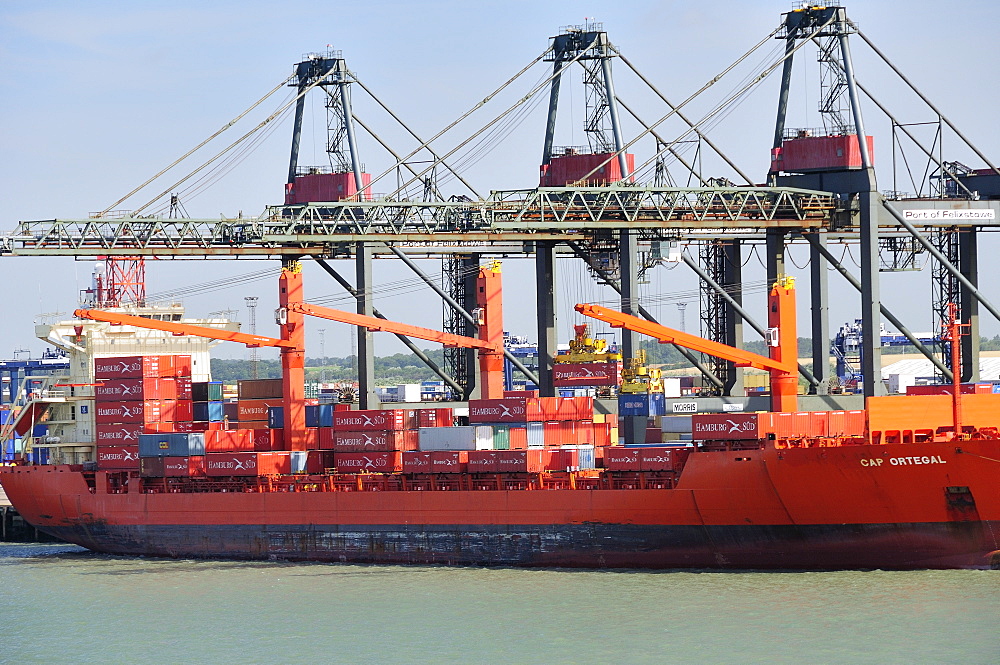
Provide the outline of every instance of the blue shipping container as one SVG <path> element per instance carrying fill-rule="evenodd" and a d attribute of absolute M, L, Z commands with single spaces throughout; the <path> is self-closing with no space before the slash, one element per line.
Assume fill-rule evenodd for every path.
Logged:
<path fill-rule="evenodd" d="M 663 393 L 639 393 L 637 394 L 627 394 L 619 395 L 619 416 L 648 416 L 665 415 L 665 398 Z"/>
<path fill-rule="evenodd" d="M 273 407 L 268 407 L 268 427 L 271 429 L 282 429 L 284 426 L 283 411 L 283 407 Z M 307 427 L 309 422 L 308 413 L 308 409 L 311 407 L 306 406 L 307 414 L 307 419 L 306 417 Z"/>
<path fill-rule="evenodd" d="M 37 424 L 33 426 L 32 436 L 37 438 L 46 436 L 47 432 L 47 425 L 41 424 Z"/>
<path fill-rule="evenodd" d="M 171 433 L 139 434 L 139 457 L 174 457 L 199 456 L 205 454 L 205 440 L 204 433 L 199 432 L 195 433 Z"/>
<path fill-rule="evenodd" d="M 320 404 L 320 405 L 305 406 L 306 427 L 333 427 L 333 413 L 334 409 L 332 404 Z"/>

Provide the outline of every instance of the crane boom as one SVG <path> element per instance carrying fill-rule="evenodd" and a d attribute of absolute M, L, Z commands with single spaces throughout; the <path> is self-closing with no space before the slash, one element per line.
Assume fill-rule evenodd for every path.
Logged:
<path fill-rule="evenodd" d="M 265 347 L 291 347 L 292 343 L 284 340 L 263 336 L 219 329 L 210 327 L 156 320 L 143 317 L 108 311 L 93 309 L 76 309 L 73 315 L 78 318 L 106 322 L 115 325 L 128 325 L 141 328 L 159 330 L 180 335 L 190 335 L 240 343 L 250 346 Z"/>
<path fill-rule="evenodd" d="M 597 305 L 587 304 L 576 304 L 575 309 L 582 314 L 605 322 L 616 328 L 626 328 L 657 339 L 661 343 L 670 343 L 732 361 L 738 366 L 767 370 L 770 375 L 772 410 L 782 412 L 797 411 L 797 370 L 798 366 L 795 309 L 794 280 L 790 277 L 780 277 L 772 287 L 768 297 L 769 342 L 771 349 L 771 358 L 709 340 Z"/>
<path fill-rule="evenodd" d="M 586 316 L 606 322 L 613 328 L 625 328 L 654 338 L 661 343 L 672 343 L 699 352 L 733 361 L 737 366 L 768 370 L 776 369 L 788 370 L 787 364 L 764 356 L 709 340 L 601 306 L 590 304 L 576 304 L 575 309 Z"/>
<path fill-rule="evenodd" d="M 475 348 L 502 353 L 503 347 L 477 338 L 461 336 L 388 320 L 305 303 L 289 303 L 289 310 L 312 316 L 366 328 L 372 331 L 381 331 L 405 335 L 411 337 L 440 343 L 446 346 L 466 348 Z"/>

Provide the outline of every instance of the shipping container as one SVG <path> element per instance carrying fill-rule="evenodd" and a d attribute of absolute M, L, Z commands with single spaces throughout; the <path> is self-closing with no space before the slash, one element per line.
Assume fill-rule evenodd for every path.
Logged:
<path fill-rule="evenodd" d="M 431 450 L 491 450 L 493 445 L 493 436 L 492 427 L 480 425 L 475 426 L 419 428 L 419 449 L 424 451 Z"/>
<path fill-rule="evenodd" d="M 98 445 L 96 448 L 96 458 L 97 468 L 101 470 L 131 470 L 139 468 L 139 445 Z"/>
<path fill-rule="evenodd" d="M 104 379 L 95 381 L 94 392 L 95 400 L 101 402 L 157 400 L 174 400 L 178 398 L 177 382 L 176 378 L 126 378 L 124 379 Z"/>
<path fill-rule="evenodd" d="M 95 433 L 94 440 L 97 445 L 110 445 L 114 444 L 129 445 L 138 445 L 138 438 L 140 434 L 144 433 L 144 425 L 141 423 L 129 423 L 127 424 L 100 424 L 95 426 Z"/>
<path fill-rule="evenodd" d="M 240 451 L 251 452 L 255 451 L 254 430 L 212 430 L 203 433 L 206 453 L 211 452 L 229 452 Z"/>
<path fill-rule="evenodd" d="M 569 420 L 593 417 L 593 399 L 589 397 L 572 397 L 568 398 L 552 397 L 509 397 L 504 399 L 476 400 L 469 400 L 469 423 L 519 423 L 552 420 Z"/>
<path fill-rule="evenodd" d="M 280 451 L 285 449 L 284 436 L 284 431 L 281 429 L 260 428 L 262 429 L 245 430 L 252 433 L 254 450 L 259 452 L 274 451 Z"/>
<path fill-rule="evenodd" d="M 192 419 L 197 422 L 222 422 L 224 419 L 224 406 L 222 401 L 192 401 Z"/>
<path fill-rule="evenodd" d="M 382 410 L 364 410 L 338 411 L 333 413 L 333 428 L 339 431 L 384 431 L 401 430 L 410 428 L 413 418 L 411 410 L 401 409 L 386 409 Z"/>
<path fill-rule="evenodd" d="M 195 382 L 191 384 L 191 400 L 198 402 L 221 402 L 223 399 L 223 384 L 219 381 L 211 381 L 209 382 Z"/>
<path fill-rule="evenodd" d="M 360 472 L 379 473 L 391 473 L 401 471 L 402 467 L 402 452 L 344 453 L 334 453 L 334 463 L 338 473 L 356 473 Z"/>
<path fill-rule="evenodd" d="M 660 428 L 662 432 L 681 433 L 693 433 L 692 415 L 663 415 L 660 419 Z"/>
<path fill-rule="evenodd" d="M 417 473 L 422 474 L 427 473 L 431 473 L 431 458 L 432 452 L 416 451 L 404 451 L 401 456 L 403 473 Z"/>
<path fill-rule="evenodd" d="M 104 358 L 94 358 L 94 374 L 95 380 L 110 379 L 191 377 L 191 355 L 147 355 L 145 356 L 135 356 Z"/>
<path fill-rule="evenodd" d="M 144 402 L 129 402 L 107 403 L 95 402 L 94 408 L 95 416 L 95 423 L 100 424 L 143 423 L 155 423 L 163 420 L 161 402 L 152 400 Z"/>
<path fill-rule="evenodd" d="M 337 431 L 336 429 L 322 428 L 320 432 L 320 448 L 332 450 L 338 452 L 367 452 L 371 451 L 380 452 L 418 450 L 419 435 L 416 430 L 400 430 L 381 432 L 374 431 L 364 432 Z M 333 444 L 327 444 L 328 436 Z"/>
<path fill-rule="evenodd" d="M 213 453 L 205 455 L 206 475 L 211 476 L 246 476 L 287 474 L 291 473 L 291 459 L 288 452 L 234 452 L 230 453 Z"/>
<path fill-rule="evenodd" d="M 597 386 L 618 386 L 621 382 L 620 376 L 622 366 L 621 362 L 601 362 L 597 363 L 556 363 L 552 365 L 553 383 L 556 387 Z"/>
<path fill-rule="evenodd" d="M 954 386 L 951 384 L 933 384 L 929 385 L 913 385 L 906 388 L 906 395 L 950 395 L 954 394 Z M 993 384 L 987 383 L 964 383 L 960 385 L 960 394 L 993 394 Z"/>
<path fill-rule="evenodd" d="M 450 427 L 454 425 L 454 410 L 450 408 L 417 409 L 418 427 Z"/>
<path fill-rule="evenodd" d="M 561 471 L 578 466 L 578 450 L 545 449 L 491 451 L 485 450 L 468 452 L 468 473 L 536 473 L 548 471 Z"/>
<path fill-rule="evenodd" d="M 305 421 L 307 427 L 333 427 L 333 404 L 319 404 L 305 407 Z"/>
<path fill-rule="evenodd" d="M 833 411 L 829 412 L 829 435 L 835 437 L 861 437 L 865 435 L 866 431 L 866 413 L 862 410 L 854 410 L 850 411 Z"/>
<path fill-rule="evenodd" d="M 197 432 L 195 433 L 170 433 L 140 434 L 139 439 L 139 456 L 144 457 L 181 457 L 194 455 L 199 456 L 205 454 L 205 433 Z"/>
<path fill-rule="evenodd" d="M 253 379 L 251 380 L 241 380 L 237 382 L 237 394 L 239 401 L 248 400 L 279 400 L 283 397 L 282 379 Z"/>
<path fill-rule="evenodd" d="M 666 407 L 665 398 L 662 393 L 636 393 L 632 394 L 620 394 L 618 400 L 618 410 L 619 416 L 647 416 L 664 415 Z"/>
<path fill-rule="evenodd" d="M 642 470 L 642 448 L 615 446 L 609 446 L 604 448 L 603 462 L 604 468 L 613 471 L 625 471 L 636 472 Z"/>
<path fill-rule="evenodd" d="M 468 451 L 430 451 L 431 471 L 434 473 L 465 473 L 468 469 Z"/>
<path fill-rule="evenodd" d="M 237 419 L 241 422 L 258 421 L 266 423 L 268 419 L 268 409 L 271 407 L 281 407 L 281 398 L 259 399 L 242 399 L 237 402 Z"/>
<path fill-rule="evenodd" d="M 722 413 L 720 414 L 698 414 L 690 417 L 690 421 L 692 437 L 697 440 L 753 440 L 765 438 L 771 427 L 771 413 Z"/>

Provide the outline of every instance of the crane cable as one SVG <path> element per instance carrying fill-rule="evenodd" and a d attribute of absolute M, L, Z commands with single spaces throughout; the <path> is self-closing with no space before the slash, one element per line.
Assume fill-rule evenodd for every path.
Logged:
<path fill-rule="evenodd" d="M 175 166 L 235 124 L 272 95 L 287 84 L 294 76 L 289 76 L 244 111 L 224 125 L 213 134 L 146 181 L 118 200 L 100 212 L 98 216 L 102 217 L 133 195 L 154 181 Z"/>
<path fill-rule="evenodd" d="M 172 191 L 238 145 L 287 110 L 294 103 L 323 81 L 332 73 L 336 66 L 335 64 L 322 76 L 317 77 L 315 81 L 301 89 L 296 96 L 262 121 L 252 129 L 183 178 L 136 210 L 134 214 L 140 213 L 162 197 Z M 279 86 L 270 92 L 268 97 L 294 77 L 294 75 L 289 77 Z"/>

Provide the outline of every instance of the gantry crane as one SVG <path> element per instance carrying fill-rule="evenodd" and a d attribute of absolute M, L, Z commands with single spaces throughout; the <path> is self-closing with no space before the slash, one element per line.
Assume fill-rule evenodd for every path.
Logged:
<path fill-rule="evenodd" d="M 790 277 L 780 277 L 770 291 L 768 299 L 768 342 L 770 349 L 770 358 L 696 336 L 597 305 L 587 304 L 576 304 L 575 309 L 584 315 L 604 321 L 616 328 L 623 328 L 653 337 L 661 343 L 672 343 L 696 351 L 731 360 L 738 366 L 767 370 L 770 374 L 772 410 L 784 412 L 797 410 L 797 332 L 796 328 L 794 280 Z"/>

